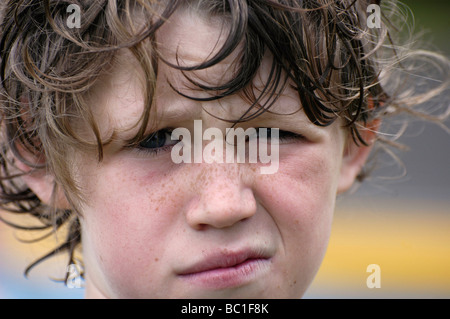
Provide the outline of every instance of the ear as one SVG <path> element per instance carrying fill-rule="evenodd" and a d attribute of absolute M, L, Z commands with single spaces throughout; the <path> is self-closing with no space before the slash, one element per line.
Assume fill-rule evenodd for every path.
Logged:
<path fill-rule="evenodd" d="M 19 141 L 14 144 L 14 164 L 22 173 L 21 179 L 36 196 L 40 199 L 42 203 L 57 208 L 71 208 L 64 193 L 60 187 L 56 187 L 55 179 L 54 176 L 45 169 L 46 159 L 44 153 L 38 153 L 30 151 L 22 144 Z M 29 98 L 25 95 L 20 97 L 20 102 L 22 109 L 21 118 L 23 122 L 23 128 L 27 128 L 32 126 L 32 119 L 27 113 L 27 111 L 30 107 Z M 39 169 L 32 167 L 44 167 Z"/>
<path fill-rule="evenodd" d="M 376 138 L 376 135 L 380 126 L 380 120 L 374 120 L 369 123 L 363 128 L 359 130 L 360 135 L 367 144 L 367 146 L 360 143 L 357 145 L 353 139 L 349 136 L 344 150 L 339 179 L 337 193 L 340 194 L 346 192 L 353 184 L 356 178 L 361 171 L 373 147 L 373 144 Z"/>
<path fill-rule="evenodd" d="M 70 205 L 66 197 L 60 188 L 55 186 L 56 185 L 54 176 L 44 168 L 40 169 L 35 169 L 29 166 L 17 158 L 15 160 L 15 166 L 24 173 L 21 177 L 22 181 L 26 184 L 41 201 L 42 203 L 56 208 L 69 209 Z M 38 164 L 44 164 L 46 160 L 41 157 L 38 160 L 28 153 L 24 156 L 28 162 Z M 20 155 L 24 155 L 22 151 Z"/>

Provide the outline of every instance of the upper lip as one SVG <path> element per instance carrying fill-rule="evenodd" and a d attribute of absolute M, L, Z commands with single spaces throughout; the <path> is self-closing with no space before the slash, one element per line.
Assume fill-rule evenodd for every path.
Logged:
<path fill-rule="evenodd" d="M 214 252 L 206 255 L 206 257 L 181 270 L 178 274 L 181 275 L 187 275 L 204 272 L 216 269 L 223 268 L 233 267 L 238 265 L 248 260 L 255 259 L 267 259 L 271 257 L 270 254 L 262 250 L 254 249 L 246 249 L 244 250 L 234 251 L 222 250 L 218 252 Z"/>

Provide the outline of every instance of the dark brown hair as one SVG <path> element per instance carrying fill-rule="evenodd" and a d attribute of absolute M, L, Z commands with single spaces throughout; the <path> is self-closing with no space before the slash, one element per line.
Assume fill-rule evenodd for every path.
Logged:
<path fill-rule="evenodd" d="M 448 89 L 448 60 L 437 54 L 423 51 L 417 52 L 395 44 L 395 18 L 399 18 L 395 1 L 383 4 L 380 28 L 369 28 L 367 24 L 368 15 L 367 8 L 371 3 L 380 5 L 380 1 L 326 0 L 177 0 L 157 1 L 135 0 L 8 0 L 3 4 L 0 42 L 1 118 L 2 137 L 1 142 L 0 205 L 6 211 L 34 216 L 42 222 L 42 226 L 27 229 L 58 229 L 64 225 L 68 226 L 67 238 L 62 244 L 30 266 L 26 272 L 43 259 L 60 252 L 69 252 L 69 263 L 74 263 L 74 251 L 81 242 L 80 227 L 76 202 L 82 194 L 74 179 L 70 154 L 75 150 L 87 147 L 96 148 L 100 162 L 104 146 L 108 141 L 103 141 L 85 96 L 103 73 L 114 65 L 117 52 L 127 48 L 136 58 L 145 74 L 145 102 L 147 106 L 141 117 L 139 133 L 128 142 L 133 145 L 143 140 L 149 120 L 159 63 L 165 63 L 183 72 L 194 87 L 210 94 L 200 100 L 215 100 L 234 94 L 241 94 L 251 103 L 248 110 L 240 119 L 222 119 L 234 123 L 247 121 L 268 111 L 286 86 L 290 85 L 296 90 L 303 110 L 310 121 L 318 126 L 328 126 L 341 117 L 355 143 L 366 144 L 360 133 L 360 128 L 375 120 L 397 113 L 405 112 L 423 116 L 414 107 Z M 176 10 L 191 10 L 215 19 L 220 18 L 228 34 L 224 44 L 213 57 L 195 66 L 185 67 L 167 62 L 158 52 L 156 32 Z M 46 170 L 55 177 L 55 190 L 62 189 L 74 207 L 62 210 L 43 203 L 20 179 L 22 174 L 15 164 L 18 160 L 37 170 Z M 410 71 L 408 60 L 420 56 L 435 62 L 446 77 L 440 86 L 426 92 L 412 92 L 393 71 L 401 69 Z M 196 81 L 189 72 L 211 67 L 227 57 L 239 49 L 237 69 L 231 80 L 220 85 L 207 86 Z M 273 58 L 269 77 L 259 94 L 252 86 L 252 81 L 260 66 L 263 57 L 268 51 Z M 67 24 L 68 14 L 67 9 L 70 4 L 77 4 L 81 11 L 81 28 L 70 28 Z M 96 140 L 94 144 L 78 136 L 73 126 L 73 118 L 87 124 Z M 30 160 L 25 154 L 32 154 L 41 161 Z M 191 100 L 201 98 L 183 95 Z M 380 136 L 379 141 L 388 141 Z"/>

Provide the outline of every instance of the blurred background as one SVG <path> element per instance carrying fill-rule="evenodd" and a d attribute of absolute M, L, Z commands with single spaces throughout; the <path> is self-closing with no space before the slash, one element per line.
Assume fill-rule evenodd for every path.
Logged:
<path fill-rule="evenodd" d="M 391 167 L 389 160 L 376 171 L 373 178 L 359 187 L 354 193 L 338 199 L 329 247 L 322 265 L 305 298 L 450 298 L 450 135 L 437 126 L 418 122 L 398 141 L 411 147 L 409 152 L 398 153 L 407 173 L 399 178 L 388 178 L 401 173 L 402 167 Z M 65 276 L 66 258 L 55 258 L 42 264 L 32 271 L 27 279 L 23 274 L 26 266 L 52 248 L 51 239 L 39 244 L 20 243 L 16 238 L 29 239 L 29 235 L 14 231 L 0 223 L 0 298 L 83 298 L 83 288 L 67 288 L 58 280 Z M 437 50 L 450 57 L 450 0 L 403 0 L 414 11 L 416 31 L 424 32 L 428 49 Z M 366 268 L 372 264 L 379 265 L 379 288 L 368 288 L 367 279 L 373 273 Z M 448 105 L 450 101 L 449 95 L 443 97 Z"/>
<path fill-rule="evenodd" d="M 376 170 L 372 179 L 365 183 L 354 193 L 338 200 L 328 251 L 317 276 L 305 297 L 314 298 L 450 298 L 450 135 L 438 126 L 415 121 L 398 141 L 410 147 L 409 151 L 396 153 L 403 163 L 406 174 L 402 176 L 403 168 L 390 166 L 388 157 L 380 163 L 380 169 Z M 415 23 L 415 31 L 423 33 L 424 49 L 436 50 L 450 57 L 450 0 L 402 0 L 404 4 L 408 5 L 414 13 Z M 367 279 L 373 271 L 367 272 L 367 267 L 372 264 L 378 265 L 380 272 L 380 288 L 368 288 Z M 446 105 L 450 105 L 450 95 L 448 90 L 446 95 L 442 96 Z M 450 120 L 445 124 L 450 128 Z"/>

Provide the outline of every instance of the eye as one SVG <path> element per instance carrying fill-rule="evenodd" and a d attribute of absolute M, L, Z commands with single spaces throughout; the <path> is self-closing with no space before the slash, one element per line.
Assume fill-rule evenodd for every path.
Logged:
<path fill-rule="evenodd" d="M 292 133 L 294 132 L 280 130 L 279 133 L 279 140 L 281 141 L 298 140 L 302 140 L 306 138 L 302 135 L 297 133 Z"/>
<path fill-rule="evenodd" d="M 278 138 L 280 142 L 285 142 L 293 140 L 301 140 L 306 138 L 303 135 L 296 133 L 288 131 L 280 130 L 282 129 L 268 128 L 262 127 L 257 129 L 258 135 L 259 137 L 268 138 L 266 139 L 271 139 L 273 134 L 274 130 L 278 130 Z M 261 132 L 264 136 L 260 136 Z"/>
<path fill-rule="evenodd" d="M 139 148 L 148 150 L 150 150 L 148 151 L 161 149 L 165 147 L 170 147 L 174 145 L 178 142 L 177 140 L 173 141 L 171 139 L 171 135 L 172 131 L 168 129 L 163 129 L 153 133 L 141 142 L 139 144 Z"/>

